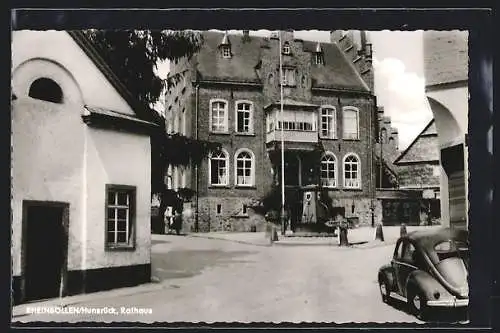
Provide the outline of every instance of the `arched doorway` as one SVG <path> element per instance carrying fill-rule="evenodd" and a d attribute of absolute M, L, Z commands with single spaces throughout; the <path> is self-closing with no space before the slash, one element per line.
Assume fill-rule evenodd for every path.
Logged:
<path fill-rule="evenodd" d="M 298 154 L 292 153 L 285 153 L 285 186 L 301 186 L 301 160 Z"/>

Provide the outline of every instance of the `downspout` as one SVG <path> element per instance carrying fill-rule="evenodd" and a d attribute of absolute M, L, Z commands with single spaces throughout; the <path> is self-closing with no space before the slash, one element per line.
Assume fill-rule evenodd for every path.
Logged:
<path fill-rule="evenodd" d="M 372 149 L 369 149 L 370 153 L 370 175 L 372 179 L 371 184 L 371 198 L 372 204 L 371 202 L 372 214 L 372 227 L 374 227 L 374 223 L 376 204 L 376 178 L 374 172 L 375 168 L 374 150 L 376 141 L 374 135 L 373 131 L 375 126 L 375 121 L 379 121 L 374 116 L 377 109 L 376 104 L 377 106 L 376 98 L 375 94 L 372 97 L 373 104 L 372 105 L 373 108 L 371 113 L 370 111 L 370 122 L 369 133 L 371 144 Z"/>
<path fill-rule="evenodd" d="M 198 182 L 199 176 L 199 171 L 198 164 L 196 164 L 195 167 L 195 184 L 196 198 L 195 207 L 196 205 L 195 212 L 195 232 L 199 232 L 199 186 Z M 198 115 L 199 93 L 199 85 L 197 82 L 195 90 L 195 139 L 197 142 L 198 138 Z"/>

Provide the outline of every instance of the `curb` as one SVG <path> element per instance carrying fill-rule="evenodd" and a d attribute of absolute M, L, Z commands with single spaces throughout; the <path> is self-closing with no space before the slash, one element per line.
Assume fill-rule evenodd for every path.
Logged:
<path fill-rule="evenodd" d="M 252 242 L 238 240 L 222 238 L 207 235 L 191 234 L 186 234 L 187 237 L 200 238 L 215 240 L 219 240 L 237 243 L 241 244 L 257 246 L 265 247 L 269 247 L 272 245 L 268 244 L 263 244 Z"/>

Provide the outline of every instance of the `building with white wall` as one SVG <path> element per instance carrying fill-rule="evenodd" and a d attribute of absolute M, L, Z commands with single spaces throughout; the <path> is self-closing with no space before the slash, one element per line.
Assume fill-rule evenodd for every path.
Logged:
<path fill-rule="evenodd" d="M 442 221 L 443 225 L 458 226 L 468 225 L 468 149 L 467 145 L 468 117 L 468 31 L 427 31 L 423 33 L 424 43 L 424 64 L 426 84 L 426 93 L 435 120 L 439 144 L 441 172 L 441 207 Z"/>
<path fill-rule="evenodd" d="M 12 37 L 12 158 L 11 162 L 12 258 L 14 303 L 141 284 L 150 281 L 150 245 L 151 161 L 150 131 L 156 126 L 138 105 L 81 32 L 49 31 L 14 31 Z"/>

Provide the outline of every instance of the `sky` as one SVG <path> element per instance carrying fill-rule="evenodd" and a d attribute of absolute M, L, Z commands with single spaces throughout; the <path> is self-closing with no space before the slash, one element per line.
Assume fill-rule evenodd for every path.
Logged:
<path fill-rule="evenodd" d="M 398 129 L 399 137 L 399 149 L 404 150 L 417 136 L 432 118 L 432 113 L 428 105 L 425 95 L 425 84 L 423 64 L 423 41 L 422 37 L 423 31 L 372 31 L 368 33 L 373 46 L 373 63 L 375 74 L 375 93 L 378 105 L 384 107 L 385 115 L 391 117 L 392 126 Z M 309 31 L 295 31 L 294 36 L 301 39 L 324 42 L 330 42 L 330 31 L 307 30 Z M 261 36 L 269 36 L 271 31 L 265 30 L 250 31 L 250 35 Z M 159 66 L 161 76 L 168 72 L 168 62 Z M 229 33 L 240 33 L 240 31 L 230 30 Z"/>

